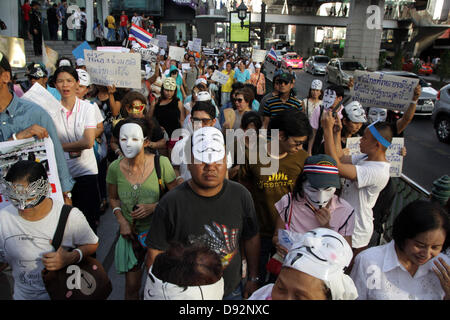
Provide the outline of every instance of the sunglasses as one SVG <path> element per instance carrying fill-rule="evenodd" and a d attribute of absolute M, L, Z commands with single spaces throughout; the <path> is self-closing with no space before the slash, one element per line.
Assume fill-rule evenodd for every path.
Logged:
<path fill-rule="evenodd" d="M 201 120 L 202 124 L 206 124 L 213 119 L 207 118 L 203 118 L 203 119 L 201 118 L 191 117 L 191 121 L 194 122 L 200 122 Z"/>
<path fill-rule="evenodd" d="M 303 146 L 307 144 L 307 143 L 306 139 L 305 141 L 296 142 L 298 141 L 290 140 L 294 142 L 292 144 L 296 146 Z"/>
<path fill-rule="evenodd" d="M 233 98 L 233 101 L 237 102 L 242 103 L 243 99 L 241 98 Z"/>
<path fill-rule="evenodd" d="M 278 80 L 274 82 L 276 83 L 275 84 L 279 85 L 284 84 L 284 85 L 288 85 L 290 82 L 283 80 Z"/>

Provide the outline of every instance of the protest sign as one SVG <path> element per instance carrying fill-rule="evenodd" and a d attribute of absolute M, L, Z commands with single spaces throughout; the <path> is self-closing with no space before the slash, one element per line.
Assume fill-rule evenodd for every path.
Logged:
<path fill-rule="evenodd" d="M 229 77 L 229 75 L 224 74 L 217 70 L 216 69 L 211 77 L 211 80 L 215 81 L 223 85 L 228 81 Z"/>
<path fill-rule="evenodd" d="M 105 86 L 115 85 L 117 87 L 140 89 L 141 87 L 141 57 L 139 53 L 128 53 L 106 52 L 102 52 L 89 50 L 85 50 L 85 61 L 87 70 L 91 78 L 92 83 Z"/>
<path fill-rule="evenodd" d="M 187 48 L 192 51 L 193 51 L 193 41 L 190 41 L 189 39 L 188 43 Z"/>
<path fill-rule="evenodd" d="M 264 62 L 266 55 L 267 51 L 266 50 L 262 50 L 254 49 L 252 54 L 252 58 L 253 62 Z"/>
<path fill-rule="evenodd" d="M 141 59 L 145 61 L 152 62 L 150 63 L 156 62 L 156 59 L 159 52 L 159 48 L 157 46 L 150 44 L 149 45 L 147 48 L 143 48 L 138 45 L 133 47 L 133 51 L 138 53 L 141 55 Z"/>
<path fill-rule="evenodd" d="M 49 195 L 52 199 L 60 202 L 64 202 L 60 183 L 58 173 L 56 160 L 54 152 L 53 143 L 49 137 L 42 140 L 36 140 L 33 138 L 18 140 L 0 142 L 0 174 L 4 177 L 13 164 L 20 160 L 31 160 L 36 161 L 42 164 L 46 170 L 51 187 L 50 186 Z M 5 207 L 11 203 L 0 193 L 0 208 Z"/>
<path fill-rule="evenodd" d="M 53 119 L 60 109 L 61 105 L 59 101 L 47 90 L 38 83 L 36 82 L 30 89 L 26 91 L 22 98 L 28 100 L 37 104 L 41 106 L 50 116 Z"/>
<path fill-rule="evenodd" d="M 183 63 L 182 66 L 182 70 L 183 72 L 191 69 L 190 64 L 188 63 Z"/>
<path fill-rule="evenodd" d="M 92 49 L 87 42 L 88 41 L 85 41 L 77 47 L 72 51 L 73 56 L 77 59 L 81 58 L 84 59 L 84 51 L 85 49 L 89 50 L 93 50 Z"/>
<path fill-rule="evenodd" d="M 152 38 L 149 43 L 150 45 L 154 45 L 159 47 L 159 39 L 155 38 Z"/>
<path fill-rule="evenodd" d="M 403 156 L 401 155 L 401 151 L 404 146 L 404 138 L 393 138 L 390 146 L 386 152 L 386 158 L 390 163 L 390 177 L 400 177 L 402 173 L 403 160 Z M 349 155 L 355 155 L 362 154 L 360 151 L 360 141 L 361 137 L 351 137 L 347 139 L 346 149 L 349 149 Z"/>
<path fill-rule="evenodd" d="M 42 59 L 43 57 L 43 62 L 47 69 L 52 73 L 56 70 L 56 64 L 59 55 L 58 52 L 45 45 L 43 40 L 42 50 L 43 52 Z"/>
<path fill-rule="evenodd" d="M 167 48 L 167 35 L 158 35 L 157 34 L 156 39 L 158 39 L 158 46 L 161 48 Z"/>
<path fill-rule="evenodd" d="M 183 48 L 178 47 L 174 46 L 170 46 L 169 49 L 169 57 L 174 60 L 180 62 L 184 60 L 185 49 Z"/>
<path fill-rule="evenodd" d="M 0 36 L 0 51 L 7 56 L 10 66 L 14 68 L 22 68 L 26 66 L 26 57 L 24 43 L 24 39 L 20 38 L 3 36 Z"/>
<path fill-rule="evenodd" d="M 395 76 L 385 74 L 377 72 L 357 71 L 354 73 L 354 86 L 351 91 L 352 101 L 358 101 L 366 108 L 375 107 L 401 111 L 405 111 L 409 106 L 413 96 L 414 90 L 418 83 L 419 79 Z"/>
<path fill-rule="evenodd" d="M 193 38 L 192 51 L 197 52 L 201 52 L 202 39 L 198 38 Z"/>
<path fill-rule="evenodd" d="M 117 46 L 106 46 L 104 47 L 97 47 L 96 51 L 107 52 L 113 52 L 124 53 L 128 53 L 130 50 L 131 49 Z"/>

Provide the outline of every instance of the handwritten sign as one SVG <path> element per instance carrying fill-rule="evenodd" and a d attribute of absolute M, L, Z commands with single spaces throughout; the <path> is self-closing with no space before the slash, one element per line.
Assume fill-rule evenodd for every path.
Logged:
<path fill-rule="evenodd" d="M 141 87 L 141 77 L 135 76 L 141 74 L 141 57 L 139 53 L 126 53 L 104 52 L 85 50 L 85 59 L 87 71 L 90 75 L 92 83 L 105 86 L 111 86 L 140 89 Z"/>
<path fill-rule="evenodd" d="M 159 39 L 155 38 L 151 38 L 149 43 L 150 45 L 154 45 L 159 47 Z"/>
<path fill-rule="evenodd" d="M 355 71 L 354 78 L 354 86 L 351 92 L 353 102 L 354 101 L 359 101 L 364 107 L 368 108 L 372 107 L 389 109 L 394 110 L 405 111 L 409 106 L 413 96 L 414 90 L 418 83 L 419 79 L 395 76 L 375 72 Z"/>
<path fill-rule="evenodd" d="M 158 39 L 158 46 L 161 48 L 167 48 L 167 35 L 158 35 L 157 34 L 156 39 Z"/>
<path fill-rule="evenodd" d="M 226 84 L 229 78 L 229 75 L 227 75 L 217 70 L 216 69 L 211 77 L 211 80 L 215 81 L 223 85 Z"/>
<path fill-rule="evenodd" d="M 132 49 L 133 51 L 138 53 L 141 55 L 141 59 L 145 61 L 152 62 L 150 63 L 156 62 L 156 59 L 159 52 L 159 48 L 156 46 L 150 44 L 147 48 L 143 48 L 138 45 L 133 47 Z"/>
<path fill-rule="evenodd" d="M 267 51 L 266 50 L 262 50 L 254 49 L 252 55 L 252 60 L 255 62 L 264 62 Z"/>
<path fill-rule="evenodd" d="M 169 49 L 169 57 L 174 60 L 177 61 L 183 61 L 185 52 L 185 49 L 183 48 L 178 47 L 174 46 L 170 46 Z"/>
<path fill-rule="evenodd" d="M 192 49 L 192 51 L 197 52 L 201 52 L 202 39 L 200 38 L 193 38 Z"/>
<path fill-rule="evenodd" d="M 403 156 L 401 155 L 401 151 L 404 146 L 404 138 L 393 138 L 392 141 L 391 146 L 387 149 L 386 154 L 386 158 L 390 163 L 390 177 L 400 177 L 402 172 L 403 160 Z M 350 155 L 354 155 L 362 154 L 360 151 L 360 141 L 361 137 L 353 137 L 351 138 L 347 138 L 346 148 L 349 149 Z"/>
<path fill-rule="evenodd" d="M 96 49 L 97 51 L 108 52 L 129 53 L 128 52 L 131 50 L 128 48 L 121 47 L 115 46 L 107 46 L 103 47 L 97 47 Z"/>
<path fill-rule="evenodd" d="M 193 51 L 193 41 L 189 40 L 188 43 L 187 48 L 192 51 Z"/>

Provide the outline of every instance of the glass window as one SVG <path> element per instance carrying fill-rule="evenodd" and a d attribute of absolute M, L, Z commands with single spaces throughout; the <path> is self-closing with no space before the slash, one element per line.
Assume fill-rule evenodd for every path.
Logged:
<path fill-rule="evenodd" d="M 357 61 L 348 61 L 346 62 L 342 62 L 341 67 L 342 70 L 352 71 L 359 70 L 364 70 L 364 67 Z"/>

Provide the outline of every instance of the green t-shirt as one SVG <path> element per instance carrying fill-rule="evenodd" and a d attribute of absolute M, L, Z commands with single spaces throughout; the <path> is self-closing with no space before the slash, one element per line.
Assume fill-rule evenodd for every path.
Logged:
<path fill-rule="evenodd" d="M 138 188 L 134 190 L 132 185 L 126 178 L 120 169 L 120 161 L 125 158 L 120 158 L 111 163 L 107 173 L 106 182 L 110 184 L 117 185 L 119 198 L 121 203 L 122 214 L 128 222 L 132 223 L 132 218 L 130 214 L 133 210 L 131 209 L 137 204 L 151 204 L 159 201 L 159 188 L 156 170 L 154 169 L 144 183 Z M 161 175 L 163 184 L 165 185 L 173 181 L 176 177 L 174 170 L 168 158 L 164 156 L 160 156 Z M 136 221 L 136 230 L 138 233 L 143 232 L 148 230 L 151 222 L 152 214 L 147 217 Z"/>

